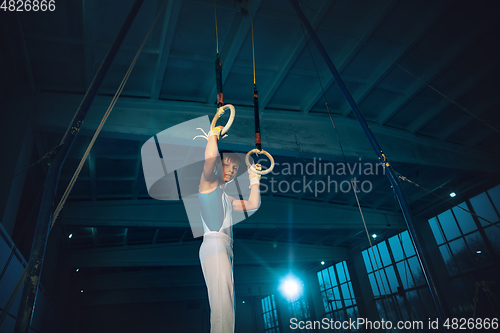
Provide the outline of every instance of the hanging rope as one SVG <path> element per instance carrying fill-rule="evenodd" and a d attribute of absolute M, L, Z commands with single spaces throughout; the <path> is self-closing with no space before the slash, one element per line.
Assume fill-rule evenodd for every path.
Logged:
<path fill-rule="evenodd" d="M 216 103 L 218 108 L 219 108 L 223 106 L 223 100 L 222 79 L 222 63 L 221 59 L 219 55 L 219 51 L 218 44 L 219 44 L 218 37 L 218 27 L 217 18 L 216 5 L 216 1 L 214 0 L 214 8 L 215 20 L 216 42 L 216 54 L 215 67 L 216 77 L 217 97 L 217 101 Z"/>
<path fill-rule="evenodd" d="M 350 179 L 358 208 L 360 213 L 363 224 L 368 240 L 374 261 L 376 266 L 376 270 L 379 276 L 379 279 L 382 284 L 382 288 L 385 295 L 385 298 L 389 306 L 390 314 L 392 320 L 394 321 L 392 317 L 392 310 L 391 303 L 388 297 L 388 293 L 385 287 L 385 284 L 381 274 L 381 269 L 379 266 L 378 262 L 370 236 L 366 222 L 364 216 L 358 195 L 357 196 L 358 189 L 356 184 L 352 177 Z M 299 18 L 300 26 L 305 39 L 308 50 L 312 60 L 315 70 L 321 89 L 327 110 L 335 132 L 343 158 L 345 164 L 348 164 L 346 156 L 340 138 L 339 134 L 337 129 L 330 109 L 327 100 L 326 96 L 312 52 L 309 45 L 302 23 Z"/>
<path fill-rule="evenodd" d="M 57 151 L 62 147 L 62 143 L 58 145 L 53 148 L 43 156 L 33 163 L 22 170 L 18 172 L 9 178 L 6 179 L 0 182 L 0 185 L 4 185 L 7 182 L 13 179 L 41 162 L 46 159 L 49 159 L 56 155 Z"/>
<path fill-rule="evenodd" d="M 456 101 L 425 81 L 419 77 L 403 67 L 399 64 L 394 61 L 392 63 L 408 74 L 412 76 L 424 84 L 429 88 L 437 93 L 462 110 L 494 131 L 500 133 L 499 129 L 492 126 L 486 121 L 473 113 L 467 108 L 463 106 Z M 345 29 L 341 26 L 333 22 L 331 23 L 336 26 L 336 27 L 358 41 L 366 45 L 366 41 L 361 40 L 354 34 L 350 31 Z M 322 15 L 321 14 L 303 2 L 299 4 L 303 5 L 318 15 Z"/>
<path fill-rule="evenodd" d="M 256 76 L 255 53 L 254 39 L 253 16 L 253 1 L 251 1 L 250 16 L 251 23 L 252 45 L 253 72 L 253 80 L 254 84 L 253 93 L 254 117 L 255 123 L 255 148 L 248 152 L 245 158 L 245 161 L 248 167 L 255 173 L 260 175 L 264 175 L 272 171 L 274 167 L 274 160 L 270 153 L 262 149 L 261 141 L 260 124 L 259 111 L 258 96 L 258 92 L 256 84 Z M 250 163 L 250 155 L 255 153 L 258 157 L 259 154 L 264 154 L 269 159 L 271 163 L 270 167 L 264 170 L 260 170 Z"/>
<path fill-rule="evenodd" d="M 453 204 L 450 200 L 437 194 L 432 191 L 427 189 L 413 181 L 404 176 L 400 175 L 398 172 L 393 169 L 395 173 L 400 179 L 410 183 L 419 188 L 443 200 L 444 201 L 449 202 Z M 459 205 L 454 206 L 458 208 L 459 208 L 468 213 L 496 227 L 500 228 L 500 225 L 494 223 L 484 218 L 469 210 L 464 208 Z"/>
<path fill-rule="evenodd" d="M 217 21 L 216 4 L 216 0 L 214 0 L 214 5 L 215 21 L 216 37 L 216 49 L 217 55 L 219 54 L 218 41 L 218 28 Z"/>
<path fill-rule="evenodd" d="M 254 38 L 253 18 L 253 0 L 252 0 L 250 4 L 250 13 L 251 25 L 252 43 L 252 47 L 253 67 L 253 77 L 254 89 L 256 89 L 256 72 L 255 57 Z"/>
<path fill-rule="evenodd" d="M 26 219 L 26 221 L 21 231 L 14 242 L 9 256 L 0 275 L 0 282 L 5 274 L 9 265 L 12 260 L 16 250 L 17 250 L 17 244 L 20 240 L 26 230 L 26 228 L 33 212 L 42 194 L 45 183 L 45 181 L 40 189 L 40 190 Z M 0 315 L 0 328 L 11 307 L 20 289 L 20 287 L 23 283 L 27 273 L 27 266 L 26 266 L 16 286 L 11 294 L 7 303 L 3 309 Z"/>
<path fill-rule="evenodd" d="M 228 121 L 224 127 L 220 132 L 219 137 L 223 138 L 227 136 L 226 132 L 228 131 L 231 126 L 235 116 L 235 110 L 234 106 L 230 104 L 224 105 L 223 98 L 223 87 L 222 66 L 222 62 L 219 53 L 218 28 L 216 6 L 216 1 L 214 0 L 214 13 L 215 19 L 216 41 L 216 54 L 215 67 L 216 77 L 217 99 L 216 101 L 217 109 L 216 113 L 211 123 L 210 131 L 214 130 L 216 126 L 217 121 L 229 108 L 230 112 L 230 117 Z M 202 128 L 196 128 L 202 131 L 203 135 L 194 136 L 193 140 L 199 137 L 204 138 L 208 140 L 210 132 L 207 134 Z"/>
<path fill-rule="evenodd" d="M 98 127 L 78 166 L 59 203 L 54 212 L 50 228 L 52 228 L 62 208 L 68 197 L 91 150 L 98 136 L 115 105 L 134 67 L 141 52 L 161 13 L 166 4 L 167 0 L 165 0 L 149 29 L 125 75 L 122 81 Z"/>

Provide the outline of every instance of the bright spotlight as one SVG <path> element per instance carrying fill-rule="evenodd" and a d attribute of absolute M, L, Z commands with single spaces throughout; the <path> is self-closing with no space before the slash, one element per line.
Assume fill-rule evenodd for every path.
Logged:
<path fill-rule="evenodd" d="M 450 195 L 450 197 L 455 197 L 456 195 L 456 193 L 455 192 L 451 192 Z"/>
<path fill-rule="evenodd" d="M 73 236 L 73 234 L 69 234 L 68 237 L 69 238 L 71 239 Z"/>
<path fill-rule="evenodd" d="M 321 265 L 325 265 L 325 262 L 323 261 L 321 261 Z"/>
<path fill-rule="evenodd" d="M 483 252 L 481 250 L 477 250 L 476 252 L 477 254 L 481 254 Z"/>
<path fill-rule="evenodd" d="M 372 234 L 372 238 L 374 239 L 377 238 L 377 234 Z"/>
<path fill-rule="evenodd" d="M 290 301 L 298 299 L 301 295 L 302 291 L 301 282 L 295 278 L 291 276 L 287 276 L 282 282 L 280 286 L 280 289 L 282 293 L 285 297 L 287 299 Z"/>

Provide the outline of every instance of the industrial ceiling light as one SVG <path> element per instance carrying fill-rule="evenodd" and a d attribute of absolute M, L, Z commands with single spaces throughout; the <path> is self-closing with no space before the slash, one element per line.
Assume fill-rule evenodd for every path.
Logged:
<path fill-rule="evenodd" d="M 302 288 L 301 284 L 302 284 L 298 279 L 293 276 L 289 275 L 282 281 L 279 288 L 284 297 L 288 300 L 291 301 L 298 299 L 301 296 L 302 292 Z"/>
<path fill-rule="evenodd" d="M 68 238 L 70 238 L 71 239 L 73 235 L 71 232 L 68 236 Z"/>
<path fill-rule="evenodd" d="M 377 238 L 377 234 L 372 234 L 372 238 L 375 239 Z"/>
<path fill-rule="evenodd" d="M 456 193 L 455 192 L 451 192 L 450 195 L 450 197 L 455 197 L 456 195 Z"/>
<path fill-rule="evenodd" d="M 321 261 L 321 265 L 325 265 L 325 262 L 323 261 Z"/>

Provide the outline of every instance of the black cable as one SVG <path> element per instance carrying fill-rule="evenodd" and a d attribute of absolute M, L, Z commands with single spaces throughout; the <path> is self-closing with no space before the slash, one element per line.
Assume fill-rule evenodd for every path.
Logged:
<path fill-rule="evenodd" d="M 35 162 L 22 170 L 15 174 L 11 177 L 2 181 L 0 184 L 1 185 L 13 179 L 22 173 L 28 170 L 34 166 L 38 164 L 42 161 L 55 155 L 58 151 L 61 146 L 62 148 L 62 144 L 59 145 L 53 148 L 43 156 Z"/>
<path fill-rule="evenodd" d="M 18 243 L 24 234 L 25 231 L 32 214 L 40 198 L 44 188 L 45 182 L 44 182 L 35 200 L 26 220 L 21 231 L 14 242 L 10 255 L 1 273 L 0 274 L 0 282 L 4 276 L 6 272 L 7 268 L 11 261 L 17 248 L 18 248 L 16 244 Z"/>
<path fill-rule="evenodd" d="M 419 77 L 403 67 L 395 61 L 392 61 L 393 64 L 422 83 L 435 92 L 468 114 L 494 131 L 500 134 L 500 130 L 494 127 L 484 120 L 479 117 L 473 113 L 467 108 L 463 106 L 459 103 L 442 92 Z M 360 39 L 350 31 L 345 29 L 339 25 L 332 23 L 339 29 L 360 42 L 366 45 L 366 41 Z M 306 4 L 300 1 L 300 5 L 304 5 L 304 6 L 318 15 L 322 15 L 321 14 Z"/>

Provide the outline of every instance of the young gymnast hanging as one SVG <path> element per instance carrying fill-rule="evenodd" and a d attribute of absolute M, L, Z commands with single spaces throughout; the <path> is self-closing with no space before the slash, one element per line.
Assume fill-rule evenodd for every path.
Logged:
<path fill-rule="evenodd" d="M 204 277 L 207 287 L 211 313 L 210 319 L 211 325 L 211 333 L 233 333 L 235 326 L 235 315 L 233 263 L 232 211 L 250 211 L 257 210 L 260 205 L 260 191 L 259 187 L 261 174 L 268 174 L 274 166 L 274 161 L 269 153 L 261 149 L 258 101 L 258 96 L 255 81 L 255 59 L 254 63 L 254 101 L 256 140 L 256 149 L 251 150 L 245 157 L 250 181 L 250 192 L 248 200 L 237 200 L 224 192 L 227 184 L 233 181 L 242 162 L 241 158 L 236 153 L 219 151 L 218 141 L 226 136 L 226 132 L 234 121 L 235 109 L 231 104 L 224 105 L 222 89 L 222 64 L 218 51 L 218 38 L 216 9 L 214 0 L 217 46 L 217 54 L 215 64 L 217 93 L 217 112 L 211 123 L 211 130 L 208 134 L 197 136 L 207 138 L 204 167 L 200 180 L 198 196 L 204 232 L 203 241 L 201 245 L 199 254 Z M 259 164 L 252 164 L 249 159 L 252 153 L 265 155 L 271 160 L 271 166 L 264 171 Z M 218 118 L 229 108 L 231 115 L 225 127 L 216 125 Z M 252 31 L 252 49 L 254 49 L 253 40 L 253 19 L 251 15 Z"/>
<path fill-rule="evenodd" d="M 235 153 L 221 151 L 219 160 L 218 141 L 223 127 L 219 126 L 209 132 L 205 155 L 204 169 L 200 179 L 199 191 L 198 195 L 204 231 L 203 241 L 200 248 L 199 254 L 204 277 L 207 287 L 209 301 L 211 312 L 210 320 L 212 333 L 233 333 L 235 325 L 235 311 L 233 273 L 233 253 L 232 220 L 231 214 L 233 210 L 242 211 L 258 210 L 260 204 L 259 175 L 249 170 L 250 186 L 250 192 L 248 200 L 237 200 L 225 193 L 225 186 L 234 179 L 241 163 L 240 157 Z M 258 170 L 260 165 L 254 165 Z"/>

